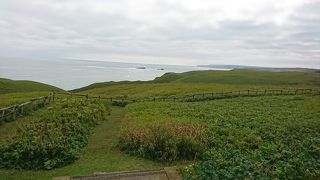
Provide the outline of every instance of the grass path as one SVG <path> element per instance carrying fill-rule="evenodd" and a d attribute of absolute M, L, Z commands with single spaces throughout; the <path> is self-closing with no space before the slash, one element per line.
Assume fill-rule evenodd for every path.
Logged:
<path fill-rule="evenodd" d="M 67 166 L 60 168 L 48 171 L 5 170 L 0 169 L 0 179 L 50 179 L 55 176 L 85 175 L 94 173 L 95 172 L 106 172 L 126 170 L 144 169 L 160 167 L 162 165 L 157 163 L 143 159 L 130 156 L 122 153 L 117 150 L 114 146 L 124 115 L 123 108 L 113 108 L 111 114 L 106 121 L 96 127 L 93 134 L 91 135 L 88 146 L 84 149 L 79 160 Z"/>

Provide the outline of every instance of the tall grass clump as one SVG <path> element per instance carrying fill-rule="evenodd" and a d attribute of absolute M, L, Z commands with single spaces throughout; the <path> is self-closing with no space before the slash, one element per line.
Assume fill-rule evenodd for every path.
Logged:
<path fill-rule="evenodd" d="M 63 166 L 68 164 L 79 158 L 80 150 L 87 145 L 90 132 L 95 125 L 100 121 L 104 120 L 109 110 L 105 104 L 98 102 L 87 100 L 78 100 L 70 99 L 60 102 L 58 102 L 46 109 L 41 115 L 39 119 L 19 129 L 17 135 L 7 143 L 0 146 L 0 167 L 3 168 L 26 169 L 50 169 Z"/>
<path fill-rule="evenodd" d="M 167 161 L 169 162 L 179 160 L 192 160 L 198 157 L 207 147 L 208 138 L 206 129 L 198 125 L 193 124 L 173 123 L 165 123 L 163 124 L 158 124 L 148 125 L 147 127 L 133 128 L 129 128 L 124 130 L 119 139 L 118 146 L 121 150 L 127 153 L 140 156 L 146 158 L 159 161 Z"/>

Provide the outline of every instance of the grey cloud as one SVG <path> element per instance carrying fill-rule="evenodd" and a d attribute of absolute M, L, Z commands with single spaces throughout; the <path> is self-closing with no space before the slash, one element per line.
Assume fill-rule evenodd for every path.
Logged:
<path fill-rule="evenodd" d="M 261 65 L 270 64 L 276 66 L 305 66 L 320 67 L 319 57 L 320 41 L 319 37 L 320 31 L 320 2 L 306 4 L 297 9 L 295 13 L 290 16 L 288 22 L 279 25 L 270 21 L 262 21 L 261 19 L 277 14 L 279 10 L 272 8 L 262 9 L 257 15 L 256 19 L 248 18 L 240 19 L 228 19 L 216 20 L 207 14 L 222 13 L 221 9 L 215 7 L 201 11 L 189 12 L 185 7 L 170 1 L 155 1 L 154 22 L 140 13 L 141 19 L 124 11 L 129 9 L 114 10 L 110 9 L 105 10 L 93 9 L 77 1 L 37 1 L 33 2 L 25 1 L 5 0 L 0 7 L 0 56 L 20 56 L 52 58 L 75 57 L 81 58 L 81 53 L 96 54 L 113 54 L 139 56 L 171 57 L 174 62 L 176 58 L 192 58 L 199 64 L 216 64 L 220 63 L 235 64 Z M 152 12 L 147 11 L 145 16 L 152 16 Z M 158 14 L 163 12 L 163 19 L 157 19 L 162 16 Z M 96 4 L 103 1 L 91 1 Z M 119 1 L 119 6 L 126 1 Z M 175 64 L 181 64 L 178 59 Z M 216 22 L 211 24 L 211 19 Z"/>

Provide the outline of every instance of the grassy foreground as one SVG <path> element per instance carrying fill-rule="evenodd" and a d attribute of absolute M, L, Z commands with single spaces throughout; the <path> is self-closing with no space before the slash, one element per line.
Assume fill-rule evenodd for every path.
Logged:
<path fill-rule="evenodd" d="M 90 137 L 88 146 L 81 152 L 81 158 L 72 164 L 68 165 L 64 167 L 51 170 L 39 171 L 17 170 L 10 170 L 0 169 L 0 174 L 2 179 L 37 179 L 41 180 L 46 179 L 50 179 L 56 176 L 84 175 L 91 174 L 95 172 L 105 172 L 125 170 L 155 168 L 162 165 L 151 161 L 139 158 L 126 155 L 118 151 L 114 146 L 118 136 L 120 126 L 123 121 L 123 109 L 119 108 L 114 108 L 116 109 L 112 109 L 112 113 L 108 120 L 103 122 L 94 129 L 94 133 Z M 6 124 L 6 126 L 9 127 L 10 123 Z"/>
<path fill-rule="evenodd" d="M 190 166 L 182 169 L 185 179 L 267 179 L 271 178 L 288 179 L 316 179 L 320 177 L 320 100 L 320 96 L 278 96 L 276 97 L 252 97 L 228 99 L 204 102 L 186 103 L 151 102 L 131 104 L 126 107 L 126 126 L 123 134 L 131 133 L 131 137 L 123 141 L 127 152 L 148 158 L 158 158 L 153 151 L 164 153 L 175 152 L 166 156 L 167 160 L 174 158 L 179 158 L 179 153 L 185 153 L 185 149 L 195 148 L 196 143 L 193 139 L 180 134 L 180 130 L 176 130 L 166 139 L 165 133 L 157 133 L 157 128 L 152 131 L 145 130 L 157 124 L 164 125 L 168 122 L 175 125 L 184 124 L 199 124 L 208 129 L 208 135 L 204 138 L 209 140 L 206 152 L 200 156 L 199 161 Z M 181 138 L 189 140 L 181 142 Z M 150 141 L 149 136 L 155 137 Z M 130 129 L 135 126 L 134 132 Z M 180 150 L 180 146 L 185 147 Z M 137 151 L 137 147 L 142 148 Z M 132 137 L 136 139 L 131 141 Z"/>

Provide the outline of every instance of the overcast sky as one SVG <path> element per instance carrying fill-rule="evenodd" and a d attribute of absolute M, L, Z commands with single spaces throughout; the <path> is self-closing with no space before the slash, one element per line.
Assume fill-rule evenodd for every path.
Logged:
<path fill-rule="evenodd" d="M 5 57 L 51 58 L 69 58 L 148 63 L 171 64 L 188 64 L 192 65 L 205 64 L 230 64 L 291 67 L 301 67 L 320 68 L 320 0 L 0 0 L 0 56 Z"/>

